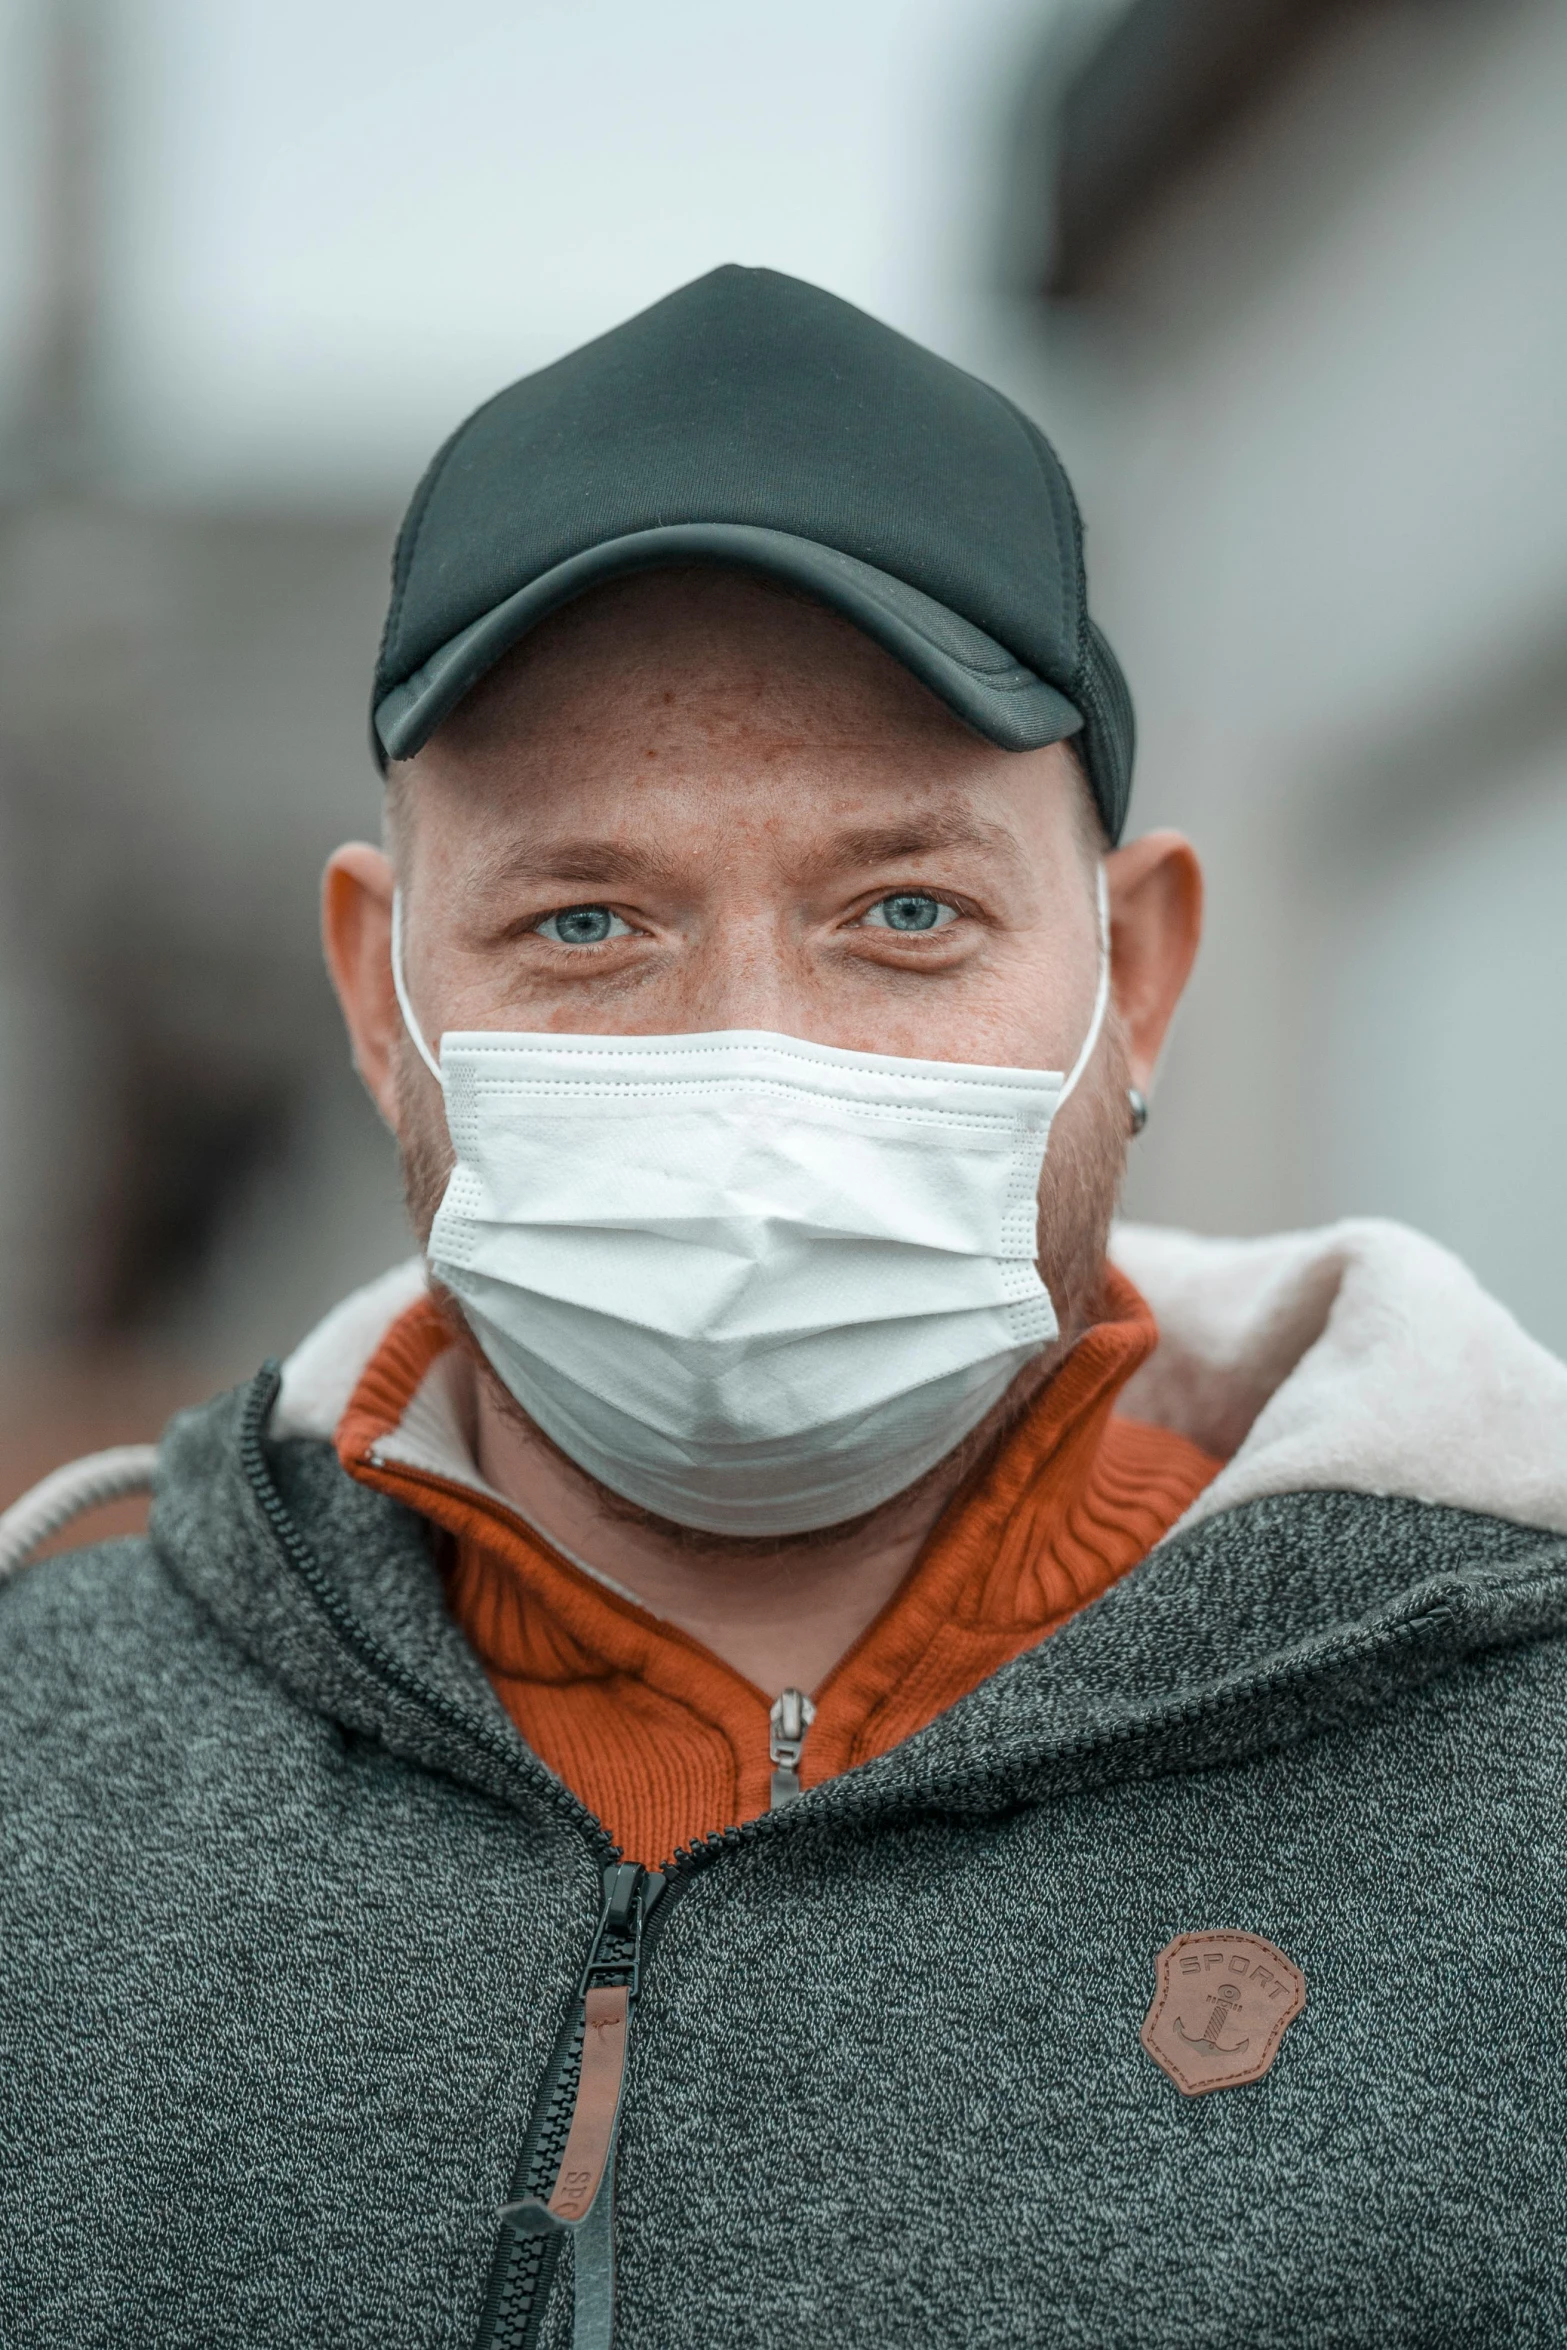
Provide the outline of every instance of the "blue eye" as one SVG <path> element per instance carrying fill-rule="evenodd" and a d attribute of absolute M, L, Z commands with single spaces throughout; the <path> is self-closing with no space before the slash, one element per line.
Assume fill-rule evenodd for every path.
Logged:
<path fill-rule="evenodd" d="M 956 909 L 926 892 L 902 891 L 890 895 L 869 908 L 862 919 L 866 925 L 886 928 L 904 934 L 928 932 L 946 925 L 957 918 Z"/>
<path fill-rule="evenodd" d="M 560 910 L 540 920 L 535 926 L 539 934 L 563 946 L 576 947 L 596 946 L 614 937 L 631 935 L 630 926 L 608 908 L 600 905 L 582 905 Z"/>

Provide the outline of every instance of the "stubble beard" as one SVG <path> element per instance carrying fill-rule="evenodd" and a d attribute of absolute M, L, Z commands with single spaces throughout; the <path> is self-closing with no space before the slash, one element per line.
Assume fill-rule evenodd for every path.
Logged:
<path fill-rule="evenodd" d="M 1061 1335 L 1025 1367 L 974 1430 L 911 1486 L 873 1509 L 826 1527 L 795 1534 L 744 1537 L 687 1527 L 618 1494 L 577 1465 L 525 1412 L 492 1368 L 457 1297 L 432 1278 L 432 1296 L 495 1409 L 553 1457 L 586 1489 L 603 1517 L 641 1529 L 688 1555 L 770 1558 L 851 1543 L 896 1518 L 917 1514 L 936 1488 L 947 1495 L 968 1484 L 1053 1378 L 1074 1345 L 1102 1314 L 1109 1233 L 1123 1181 L 1128 1138 L 1126 1058 L 1114 1013 L 1106 1019 L 1103 1043 L 1074 1098 L 1074 1115 L 1053 1128 L 1042 1175 L 1038 1215 L 1039 1267 L 1055 1307 Z M 454 1164 L 439 1094 L 408 1039 L 398 1041 L 396 1070 L 403 1189 L 410 1221 L 424 1249 Z"/>

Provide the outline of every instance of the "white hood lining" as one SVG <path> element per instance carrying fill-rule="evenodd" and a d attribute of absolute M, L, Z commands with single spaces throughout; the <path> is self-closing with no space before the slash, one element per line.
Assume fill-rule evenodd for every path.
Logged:
<path fill-rule="evenodd" d="M 1534 1341 L 1453 1255 L 1425 1237 L 1393 1222 L 1357 1218 L 1315 1231 L 1247 1241 L 1215 1240 L 1133 1224 L 1118 1227 L 1111 1253 L 1148 1299 L 1160 1325 L 1161 1343 L 1120 1399 L 1123 1411 L 1186 1435 L 1227 1463 L 1172 1533 L 1263 1496 L 1316 1488 L 1405 1497 L 1567 1533 L 1567 1367 Z"/>

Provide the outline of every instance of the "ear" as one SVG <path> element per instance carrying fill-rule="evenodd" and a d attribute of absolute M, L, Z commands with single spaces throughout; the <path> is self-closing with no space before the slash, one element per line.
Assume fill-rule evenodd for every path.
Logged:
<path fill-rule="evenodd" d="M 348 1030 L 355 1065 L 388 1128 L 398 1132 L 395 1056 L 401 1025 L 391 972 L 391 911 L 395 877 L 389 858 L 377 847 L 359 841 L 341 846 L 328 861 L 323 880 L 322 927 L 326 960 Z"/>
<path fill-rule="evenodd" d="M 1104 860 L 1111 910 L 1112 993 L 1125 1041 L 1131 1084 L 1147 1093 L 1174 1012 L 1193 966 L 1201 934 L 1203 893 L 1201 867 L 1191 844 L 1174 831 L 1155 831 L 1112 852 Z"/>

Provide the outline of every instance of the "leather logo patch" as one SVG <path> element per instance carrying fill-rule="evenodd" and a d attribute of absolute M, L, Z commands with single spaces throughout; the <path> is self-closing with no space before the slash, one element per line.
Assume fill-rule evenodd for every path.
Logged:
<path fill-rule="evenodd" d="M 1179 1935 L 1158 1954 L 1156 1992 L 1140 2033 L 1143 2048 L 1183 2094 L 1193 2096 L 1252 2083 L 1266 2073 L 1274 2062 L 1285 2030 L 1305 2006 L 1305 1979 L 1298 1967 L 1270 1941 L 1243 1932 L 1211 1931 Z"/>

